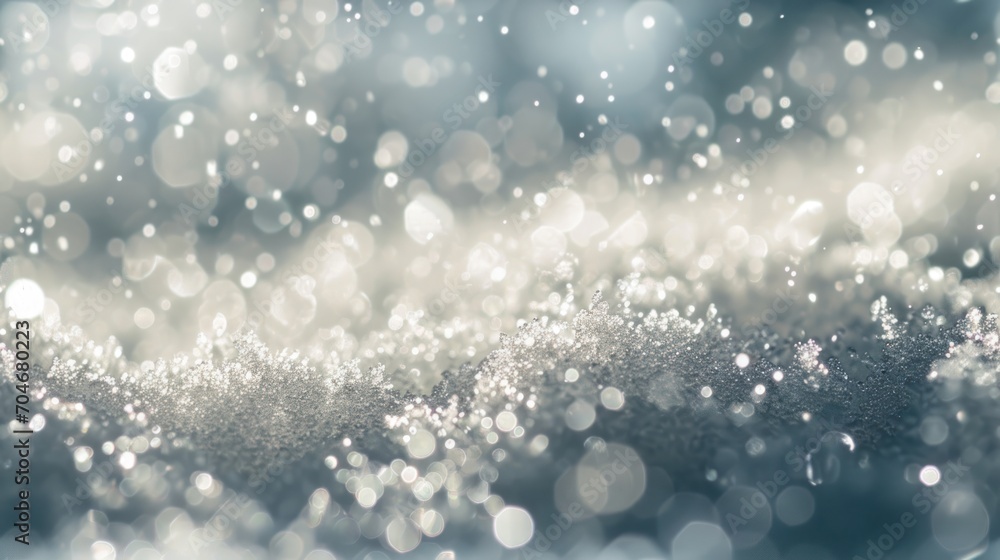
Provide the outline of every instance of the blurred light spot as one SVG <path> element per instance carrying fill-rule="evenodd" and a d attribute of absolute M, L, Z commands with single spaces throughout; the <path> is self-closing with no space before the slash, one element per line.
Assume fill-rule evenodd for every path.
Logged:
<path fill-rule="evenodd" d="M 961 490 L 954 490 L 942 498 L 931 514 L 932 531 L 935 538 L 942 547 L 950 551 L 961 551 L 970 549 L 980 543 L 988 535 L 990 524 L 989 514 L 979 497 L 969 491 Z"/>
<path fill-rule="evenodd" d="M 534 523 L 530 514 L 523 508 L 508 506 L 499 512 L 494 519 L 494 534 L 498 542 L 506 548 L 518 548 L 528 543 L 534 531 Z"/>
<path fill-rule="evenodd" d="M 867 58 L 867 47 L 861 40 L 852 40 L 845 46 L 844 53 L 844 57 L 849 64 L 853 66 L 858 66 L 865 62 Z"/>
<path fill-rule="evenodd" d="M 582 431 L 588 429 L 593 423 L 596 418 L 596 412 L 593 406 L 585 401 L 578 399 L 569 405 L 565 412 L 565 420 L 568 427 L 575 431 Z"/>
<path fill-rule="evenodd" d="M 45 295 L 40 286 L 32 280 L 23 278 L 14 281 L 7 287 L 5 297 L 5 307 L 11 310 L 11 314 L 18 319 L 31 319 L 41 315 L 45 304 Z"/>
<path fill-rule="evenodd" d="M 722 528 L 717 525 L 700 521 L 692 521 L 685 526 L 674 538 L 671 544 L 671 553 L 673 558 L 708 560 L 730 560 L 732 556 L 732 543 Z"/>
<path fill-rule="evenodd" d="M 777 497 L 775 501 L 775 512 L 778 518 L 785 524 L 789 526 L 797 526 L 808 522 L 812 517 L 815 511 L 815 499 L 808 489 L 798 486 L 791 486 L 784 489 Z"/>
<path fill-rule="evenodd" d="M 938 468 L 934 466 L 929 465 L 922 468 L 919 474 L 919 478 L 922 483 L 927 486 L 935 486 L 941 479 L 941 474 Z"/>

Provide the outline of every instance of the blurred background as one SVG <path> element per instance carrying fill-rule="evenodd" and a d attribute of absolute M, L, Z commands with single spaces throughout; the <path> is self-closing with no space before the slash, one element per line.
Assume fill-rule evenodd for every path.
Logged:
<path fill-rule="evenodd" d="M 997 269 L 1000 262 L 998 6 L 993 0 L 884 2 L 516 0 L 341 1 L 335 0 L 53 0 L 0 2 L 0 296 L 11 320 L 30 320 L 36 331 L 36 544 L 0 550 L 11 558 L 535 558 L 972 558 L 993 556 L 999 358 Z M 3 346 L 4 372 L 13 372 L 13 354 Z M 0 396 L 13 400 L 13 384 L 4 382 Z"/>

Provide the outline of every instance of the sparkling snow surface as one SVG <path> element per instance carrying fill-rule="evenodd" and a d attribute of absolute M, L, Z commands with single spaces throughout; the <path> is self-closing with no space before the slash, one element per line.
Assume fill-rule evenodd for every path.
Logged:
<path fill-rule="evenodd" d="M 991 2 L 906 2 L 890 6 L 768 0 L 693 3 L 452 0 L 398 3 L 325 1 L 73 2 L 0 4 L 0 299 L 4 304 L 0 409 L 12 408 L 16 389 L 13 323 L 31 323 L 32 546 L 17 549 L 8 507 L 0 557 L 40 559 L 242 559 L 525 558 L 723 560 L 1000 558 L 1000 275 L 998 7 Z M 14 421 L 1 436 L 4 503 L 13 501 Z"/>

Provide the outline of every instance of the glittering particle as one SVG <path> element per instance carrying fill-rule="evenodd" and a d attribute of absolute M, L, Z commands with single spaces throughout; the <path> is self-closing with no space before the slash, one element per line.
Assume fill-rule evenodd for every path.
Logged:
<path fill-rule="evenodd" d="M 937 467 L 929 465 L 924 467 L 920 471 L 919 478 L 922 483 L 927 486 L 935 486 L 941 479 L 941 473 Z"/>
<path fill-rule="evenodd" d="M 131 452 L 125 452 L 121 454 L 119 459 L 119 463 L 125 470 L 132 469 L 136 464 L 136 455 Z"/>

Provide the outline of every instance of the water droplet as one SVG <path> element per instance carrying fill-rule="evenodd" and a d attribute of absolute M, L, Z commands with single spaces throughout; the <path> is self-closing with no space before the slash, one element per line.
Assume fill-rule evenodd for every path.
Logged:
<path fill-rule="evenodd" d="M 855 450 L 855 443 L 852 437 L 842 432 L 830 431 L 822 436 L 815 447 L 811 446 L 806 458 L 806 477 L 813 486 L 835 482 L 839 479 L 843 464 Z"/>

